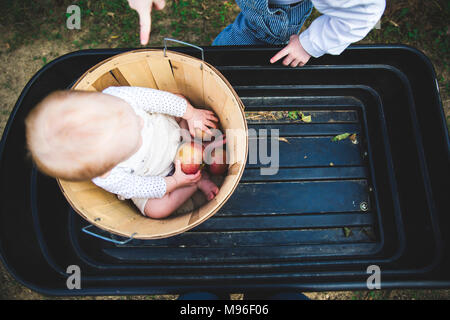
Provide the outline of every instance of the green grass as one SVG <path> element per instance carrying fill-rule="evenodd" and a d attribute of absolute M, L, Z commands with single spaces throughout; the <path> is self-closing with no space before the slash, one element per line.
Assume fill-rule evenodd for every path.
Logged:
<path fill-rule="evenodd" d="M 129 8 L 127 0 L 106 0 L 102 1 L 88 0 L 21 0 L 19 1 L 1 1 L 0 6 L 8 49 L 12 50 L 28 42 L 42 39 L 60 41 L 73 44 L 74 49 L 105 47 L 139 47 L 139 28 L 137 12 Z M 450 1 L 442 0 L 434 0 L 424 4 L 418 0 L 390 0 L 381 22 L 381 30 L 373 29 L 361 43 L 403 43 L 415 46 L 441 61 L 440 67 L 448 73 L 449 69 L 450 42 L 448 21 L 450 21 Z M 215 36 L 228 24 L 233 21 L 239 10 L 233 0 L 168 0 L 164 11 L 153 11 L 152 20 L 152 39 L 150 45 L 161 45 L 163 36 L 175 37 L 201 45 L 210 45 Z M 81 8 L 81 30 L 70 30 L 65 27 L 67 15 L 66 8 L 73 3 Z M 320 14 L 315 9 L 306 26 Z M 448 80 L 446 76 L 442 84 L 444 89 L 448 90 Z"/>
<path fill-rule="evenodd" d="M 38 2 L 34 0 L 24 0 L 0 3 L 0 10 L 3 14 L 4 25 L 8 27 L 7 38 L 8 50 L 12 50 L 31 41 L 37 41 L 41 39 L 51 40 L 59 40 L 66 43 L 72 43 L 75 49 L 106 47 L 140 47 L 139 38 L 139 26 L 138 15 L 134 10 L 130 9 L 126 0 L 111 0 L 105 1 L 83 0 L 62 0 L 58 1 L 42 0 Z M 154 10 L 152 16 L 151 46 L 161 45 L 163 38 L 168 36 L 175 37 L 202 45 L 209 45 L 220 30 L 233 20 L 238 10 L 237 6 L 231 1 L 168 0 L 165 10 L 159 12 Z M 66 28 L 66 21 L 67 17 L 66 8 L 73 3 L 81 8 L 81 30 L 70 30 Z"/>

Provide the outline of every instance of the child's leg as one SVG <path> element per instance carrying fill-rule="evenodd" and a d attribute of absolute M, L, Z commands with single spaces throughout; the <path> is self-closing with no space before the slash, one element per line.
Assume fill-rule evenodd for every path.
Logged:
<path fill-rule="evenodd" d="M 192 186 L 182 187 L 175 190 L 167 194 L 163 197 L 158 199 L 148 199 L 145 205 L 144 212 L 146 216 L 157 219 L 164 218 L 168 216 L 181 206 L 184 202 L 192 196 L 197 189 L 197 184 Z"/>
<path fill-rule="evenodd" d="M 290 36 L 298 33 L 306 19 L 310 14 L 313 6 L 311 0 L 304 0 L 292 5 L 272 5 L 268 6 L 267 0 L 257 0 L 253 1 L 241 0 L 236 0 L 241 10 L 241 11 L 233 23 L 229 25 L 217 36 L 212 45 L 243 45 L 276 44 L 286 44 L 289 40 Z"/>
<path fill-rule="evenodd" d="M 175 211 L 199 189 L 204 193 L 208 201 L 213 199 L 218 194 L 219 190 L 217 186 L 211 181 L 208 174 L 204 171 L 202 171 L 202 178 L 196 185 L 179 188 L 159 199 L 148 199 L 145 205 L 144 210 L 145 215 L 151 218 L 158 219 L 165 218 Z"/>
<path fill-rule="evenodd" d="M 245 14 L 239 13 L 234 22 L 226 27 L 215 39 L 212 44 L 213 46 L 228 45 L 262 45 L 267 43 L 257 38 L 254 32 L 253 33 L 254 28 L 249 25 L 251 23 L 246 19 Z"/>

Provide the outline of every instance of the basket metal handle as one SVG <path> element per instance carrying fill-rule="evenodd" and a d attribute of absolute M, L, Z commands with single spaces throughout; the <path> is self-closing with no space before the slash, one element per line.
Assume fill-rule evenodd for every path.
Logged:
<path fill-rule="evenodd" d="M 92 224 L 82 228 L 83 233 L 84 231 L 85 233 L 103 240 L 114 243 L 114 244 L 123 245 L 133 240 L 133 236 L 137 233 L 133 233 L 130 237 L 130 238 L 123 241 L 119 241 L 111 238 L 105 237 L 103 236 L 88 230 L 90 228 L 94 226 Z"/>
<path fill-rule="evenodd" d="M 204 52 L 203 48 L 200 47 L 189 43 L 174 39 L 170 38 L 164 38 L 164 56 L 167 57 L 166 53 L 167 47 L 167 41 L 171 41 L 174 42 L 188 46 L 190 46 L 197 49 L 201 51 L 202 61 L 204 61 Z"/>

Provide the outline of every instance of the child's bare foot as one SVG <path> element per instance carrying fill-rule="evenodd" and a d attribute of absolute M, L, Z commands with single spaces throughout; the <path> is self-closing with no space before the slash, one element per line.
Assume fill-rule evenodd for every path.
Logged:
<path fill-rule="evenodd" d="M 204 193 L 207 200 L 209 201 L 213 199 L 218 193 L 219 192 L 219 188 L 211 181 L 208 174 L 204 171 L 202 171 L 202 176 L 201 180 L 197 183 L 197 187 Z"/>

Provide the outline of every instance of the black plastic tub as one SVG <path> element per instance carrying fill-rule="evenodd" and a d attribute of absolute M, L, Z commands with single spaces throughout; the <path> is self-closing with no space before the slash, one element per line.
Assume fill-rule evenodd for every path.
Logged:
<path fill-rule="evenodd" d="M 205 59 L 221 71 L 237 91 L 248 111 L 299 110 L 312 117 L 311 123 L 264 119 L 255 121 L 249 116 L 250 141 L 256 142 L 274 129 L 279 131 L 280 168 L 274 176 L 261 176 L 262 163 L 248 163 L 240 184 L 230 199 L 215 216 L 190 231 L 171 238 L 145 241 L 134 239 L 121 246 L 81 232 L 88 224 L 73 211 L 61 193 L 55 180 L 42 175 L 32 166 L 25 153 L 23 120 L 31 108 L 51 91 L 70 87 L 87 69 L 104 59 L 127 50 L 90 50 L 71 53 L 48 64 L 27 84 L 13 111 L 2 138 L 0 167 L 2 200 L 0 211 L 0 250 L 3 262 L 16 279 L 36 291 L 56 295 L 179 293 L 190 290 L 213 289 L 234 292 L 283 288 L 295 288 L 306 291 L 366 289 L 367 267 L 375 264 L 381 268 L 381 288 L 450 288 L 450 277 L 446 272 L 450 266 L 449 205 L 445 198 L 449 191 L 449 141 L 434 71 L 428 59 L 415 49 L 403 46 L 354 46 L 339 56 L 327 56 L 311 61 L 306 67 L 293 69 L 267 63 L 278 48 L 236 47 L 205 47 Z M 82 289 L 69 291 L 66 286 L 68 265 L 78 265 L 82 273 Z M 354 144 L 349 139 L 333 142 L 332 137 L 345 132 L 357 133 L 357 140 Z M 114 240 L 123 240 L 93 227 L 94 232 Z M 172 49 L 196 56 L 198 52 L 188 48 Z"/>

